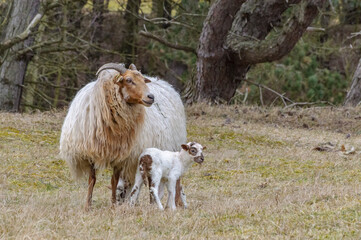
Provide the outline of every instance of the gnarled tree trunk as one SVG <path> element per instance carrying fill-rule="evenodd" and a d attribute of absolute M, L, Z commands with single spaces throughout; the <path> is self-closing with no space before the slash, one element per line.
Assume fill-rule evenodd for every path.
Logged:
<path fill-rule="evenodd" d="M 353 77 L 351 87 L 345 99 L 344 105 L 347 106 L 353 106 L 353 107 L 357 105 L 361 102 L 361 58 L 360 60 L 357 67 Z"/>
<path fill-rule="evenodd" d="M 18 49 L 19 50 L 32 45 L 33 38 L 28 38 L 29 34 L 22 34 L 27 28 L 34 17 L 38 12 L 40 5 L 40 0 L 14 0 L 9 21 L 2 37 L 3 40 L 0 45 L 0 102 L 0 110 L 13 111 L 19 111 L 22 89 L 21 85 L 23 84 L 26 70 L 29 58 L 24 56 L 17 56 Z M 11 44 L 16 42 L 16 44 Z"/>
<path fill-rule="evenodd" d="M 205 21 L 200 40 L 200 45 L 198 50 L 197 73 L 197 91 L 194 98 L 198 100 L 216 102 L 221 99 L 228 101 L 233 97 L 236 90 L 240 83 L 245 77 L 251 65 L 268 61 L 273 61 L 279 59 L 288 53 L 294 46 L 317 14 L 319 8 L 326 0 L 291 0 L 287 1 L 283 0 L 270 0 L 266 1 L 250 0 L 218 0 L 212 6 Z M 290 18 L 286 19 L 281 14 L 292 7 L 292 13 Z M 283 26 L 279 31 L 273 31 L 275 26 Z M 272 30 L 273 32 L 272 37 L 266 38 Z"/>

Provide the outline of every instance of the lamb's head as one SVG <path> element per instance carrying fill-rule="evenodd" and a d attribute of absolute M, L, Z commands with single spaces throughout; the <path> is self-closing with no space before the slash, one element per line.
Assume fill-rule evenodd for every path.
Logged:
<path fill-rule="evenodd" d="M 102 71 L 107 69 L 111 69 L 115 70 L 120 73 L 113 78 L 114 83 L 118 85 L 121 93 L 125 101 L 130 104 L 141 104 L 148 107 L 154 103 L 154 95 L 150 92 L 148 86 L 145 84 L 151 82 L 150 80 L 145 77 L 137 70 L 135 65 L 131 64 L 127 70 L 124 65 L 125 64 L 109 63 L 104 65 L 98 70 L 97 75 Z"/>
<path fill-rule="evenodd" d="M 189 143 L 181 145 L 182 149 L 188 152 L 188 154 L 192 157 L 195 162 L 200 164 L 204 161 L 203 150 L 207 149 L 206 148 L 204 145 L 204 148 L 201 144 L 194 142 L 189 142 Z"/>

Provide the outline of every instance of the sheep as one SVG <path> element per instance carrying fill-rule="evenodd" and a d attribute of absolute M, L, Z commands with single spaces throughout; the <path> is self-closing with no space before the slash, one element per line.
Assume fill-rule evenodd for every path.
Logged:
<path fill-rule="evenodd" d="M 79 91 L 73 100 L 63 123 L 60 140 L 60 151 L 59 156 L 66 161 L 75 179 L 79 179 L 89 173 L 88 186 L 88 192 L 84 209 L 89 210 L 91 206 L 93 190 L 96 180 L 96 170 L 113 167 L 113 174 L 111 180 L 111 187 L 112 191 L 111 202 L 116 203 L 116 189 L 120 176 L 126 181 L 133 183 L 135 175 L 138 157 L 146 147 L 155 146 L 171 150 L 186 140 L 186 132 L 184 106 L 178 93 L 166 82 L 142 75 L 132 63 L 127 70 L 123 64 L 108 63 L 102 66 L 97 73 L 97 80 L 88 84 Z"/>
<path fill-rule="evenodd" d="M 200 164 L 204 161 L 203 150 L 207 149 L 200 144 L 195 142 L 189 142 L 189 143 L 181 145 L 182 149 L 178 152 L 162 151 L 156 148 L 148 148 L 140 155 L 138 169 L 135 178 L 135 182 L 130 195 L 130 205 L 134 206 L 137 201 L 143 182 L 148 182 L 151 198 L 151 202 L 155 200 L 160 210 L 164 209 L 160 200 L 162 198 L 164 191 L 164 184 L 166 184 L 168 192 L 168 197 L 167 206 L 174 211 L 176 208 L 175 202 L 176 182 L 187 170 L 193 161 Z M 181 190 L 181 199 L 185 208 L 187 208 L 186 197 L 182 188 Z"/>

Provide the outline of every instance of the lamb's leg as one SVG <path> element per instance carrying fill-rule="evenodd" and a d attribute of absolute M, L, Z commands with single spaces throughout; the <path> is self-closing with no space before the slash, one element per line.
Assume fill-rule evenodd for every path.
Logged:
<path fill-rule="evenodd" d="M 160 200 L 163 198 L 164 194 L 164 184 L 165 186 L 164 182 L 161 181 L 159 185 L 158 191 L 158 195 Z"/>
<path fill-rule="evenodd" d="M 89 174 L 88 187 L 87 202 L 86 200 L 85 209 L 87 211 L 89 211 L 90 208 L 92 203 L 92 195 L 94 186 L 96 182 L 96 172 L 93 165 L 91 165 L 90 168 Z"/>
<path fill-rule="evenodd" d="M 113 173 L 111 181 L 112 195 L 111 201 L 113 205 L 116 203 L 116 190 L 120 175 L 120 170 L 118 170 L 115 166 L 113 169 Z"/>
<path fill-rule="evenodd" d="M 168 179 L 167 189 L 168 191 L 168 196 L 167 207 L 168 207 L 173 210 L 177 209 L 176 208 L 175 202 L 176 186 L 176 180 L 172 179 Z"/>
<path fill-rule="evenodd" d="M 130 196 L 130 205 L 133 206 L 135 205 L 138 200 L 139 195 L 141 188 L 143 184 L 143 179 L 139 170 L 140 169 L 138 169 L 136 174 L 134 186 L 133 187 Z"/>
<path fill-rule="evenodd" d="M 182 186 L 181 185 L 180 178 L 179 178 L 176 183 L 176 189 L 175 198 L 175 202 L 177 207 L 182 207 L 183 204 L 181 200 L 181 190 Z"/>
<path fill-rule="evenodd" d="M 158 192 L 160 181 L 161 179 L 156 177 L 154 178 L 150 178 L 149 184 L 150 186 L 150 194 L 153 198 L 156 203 L 157 203 L 158 207 L 160 210 L 164 210 L 164 209 L 159 198 Z"/>
<path fill-rule="evenodd" d="M 187 207 L 186 196 L 184 192 L 183 187 L 181 187 L 181 196 L 180 196 L 185 210 L 186 208 L 187 210 Z"/>

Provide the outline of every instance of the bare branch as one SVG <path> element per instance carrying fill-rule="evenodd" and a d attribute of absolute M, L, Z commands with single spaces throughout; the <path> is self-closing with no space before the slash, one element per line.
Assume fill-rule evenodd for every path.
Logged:
<path fill-rule="evenodd" d="M 321 104 L 325 104 L 329 105 L 334 106 L 331 102 L 327 101 L 308 102 L 295 102 L 284 96 L 284 94 L 281 94 L 274 90 L 262 84 L 256 83 L 246 79 L 243 79 L 243 81 L 245 81 L 251 84 L 259 87 L 260 95 L 261 95 L 260 98 L 262 106 L 264 106 L 263 100 L 262 93 L 261 89 L 263 88 L 270 91 L 278 96 L 282 101 L 285 106 L 284 105 L 284 109 L 293 108 L 291 107 L 300 106 L 312 105 Z M 290 102 L 291 104 L 288 105 L 286 101 Z M 277 98 L 271 103 L 273 104 L 274 102 Z"/>
<path fill-rule="evenodd" d="M 171 43 L 167 41 L 166 40 L 152 34 L 148 32 L 142 31 L 140 31 L 139 34 L 145 37 L 150 38 L 159 42 L 171 48 L 184 51 L 189 52 L 196 54 L 196 49 L 187 46 L 183 46 L 178 44 Z"/>
<path fill-rule="evenodd" d="M 42 18 L 43 16 L 43 14 L 38 13 L 33 19 L 25 30 L 25 31 L 14 37 L 1 43 L 0 44 L 0 54 L 4 52 L 6 50 L 10 48 L 16 44 L 21 42 L 25 40 L 29 37 L 33 30 L 38 24 Z"/>
<path fill-rule="evenodd" d="M 295 104 L 295 102 L 286 97 L 282 94 L 281 94 L 274 90 L 262 84 L 256 83 L 246 79 L 243 79 L 243 81 L 245 81 L 249 83 L 259 87 L 259 88 L 263 88 L 275 94 L 279 97 L 280 97 L 283 102 L 286 108 L 288 106 L 286 102 L 287 101 L 293 104 L 294 102 Z"/>
<path fill-rule="evenodd" d="M 271 62 L 280 59 L 290 51 L 298 41 L 304 32 L 318 13 L 318 7 L 322 6 L 325 0 L 307 0 L 295 5 L 293 11 L 293 15 L 279 32 L 274 32 L 275 36 L 266 38 L 267 35 L 262 35 L 262 37 L 255 41 L 247 36 L 239 34 L 237 31 L 230 32 L 227 38 L 227 44 L 233 51 L 238 52 L 242 60 L 250 64 L 254 64 L 264 62 Z"/>
<path fill-rule="evenodd" d="M 315 102 L 296 102 L 285 107 L 283 108 L 286 109 L 291 108 L 297 106 L 303 106 L 310 105 L 308 106 L 320 104 L 325 104 L 333 106 L 335 106 L 335 105 L 328 101 L 317 101 Z"/>

